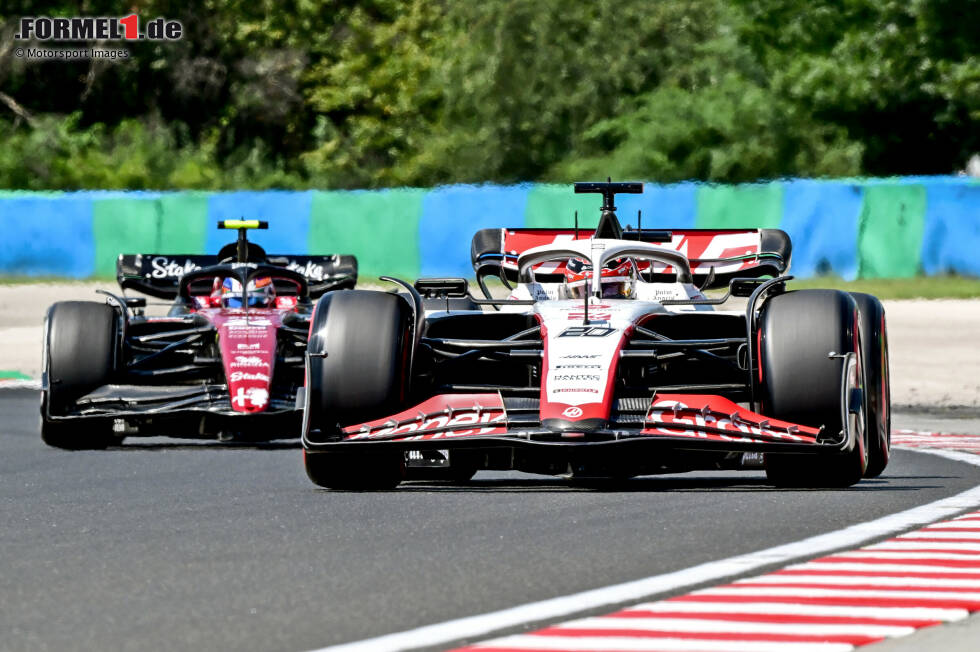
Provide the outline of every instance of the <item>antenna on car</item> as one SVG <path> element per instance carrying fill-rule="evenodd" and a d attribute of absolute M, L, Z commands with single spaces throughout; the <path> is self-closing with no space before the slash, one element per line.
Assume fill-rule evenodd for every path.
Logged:
<path fill-rule="evenodd" d="M 575 194 L 586 193 L 593 193 L 602 194 L 603 198 L 599 223 L 596 228 L 594 237 L 601 238 L 621 239 L 623 231 L 615 212 L 614 198 L 617 193 L 639 194 L 643 192 L 643 182 L 614 182 L 608 181 L 606 182 L 575 182 L 574 187 Z"/>
<path fill-rule="evenodd" d="M 600 219 L 593 237 L 598 238 L 622 239 L 623 232 L 615 213 L 614 196 L 619 193 L 639 194 L 643 192 L 643 182 L 612 182 L 611 177 L 607 177 L 607 182 L 575 182 L 574 187 L 575 194 L 588 193 L 602 194 L 603 200 Z M 591 289 L 585 293 L 584 314 L 584 323 L 588 325 L 588 305 Z M 601 269 L 593 270 L 593 274 L 600 273 L 600 288 L 601 286 Z"/>
<path fill-rule="evenodd" d="M 587 326 L 589 323 L 588 311 L 589 299 L 591 291 L 589 283 L 587 279 L 585 282 L 584 303 L 584 319 L 583 324 Z M 593 269 L 593 275 L 596 273 Z"/>
<path fill-rule="evenodd" d="M 236 257 L 236 262 L 241 263 L 247 262 L 248 254 L 248 244 L 246 235 L 247 229 L 268 229 L 268 221 L 237 219 L 239 220 L 219 220 L 216 226 L 220 229 L 237 229 L 238 233 Z"/>
<path fill-rule="evenodd" d="M 248 229 L 268 229 L 268 221 L 237 219 L 239 220 L 219 220 L 216 226 L 220 229 L 238 229 L 238 236 L 236 246 L 236 263 L 247 263 L 249 247 L 246 234 Z M 248 304 L 247 287 L 249 283 L 242 281 L 242 306 L 247 308 Z"/>
<path fill-rule="evenodd" d="M 638 210 L 638 224 L 637 231 L 639 232 L 639 236 L 638 239 L 642 240 L 642 210 Z"/>
<path fill-rule="evenodd" d="M 578 240 L 578 214 L 577 209 L 574 213 L 574 240 Z"/>

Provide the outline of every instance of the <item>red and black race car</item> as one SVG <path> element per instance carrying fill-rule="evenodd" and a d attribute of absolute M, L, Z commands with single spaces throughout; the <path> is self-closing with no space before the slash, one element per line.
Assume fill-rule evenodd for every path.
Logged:
<path fill-rule="evenodd" d="M 733 469 L 764 464 L 769 480 L 777 485 L 846 486 L 881 473 L 889 457 L 888 361 L 884 310 L 876 297 L 833 290 L 786 290 L 792 243 L 784 232 L 772 229 L 718 230 L 623 230 L 615 214 L 614 194 L 643 192 L 640 183 L 577 183 L 574 191 L 602 193 L 604 199 L 597 229 L 484 229 L 472 238 L 472 262 L 485 298 L 470 296 L 465 279 L 421 279 L 413 286 L 399 280 L 400 293 L 361 291 L 333 293 L 320 300 L 314 312 L 307 354 L 303 439 L 306 470 L 314 484 L 331 488 L 387 488 L 411 477 L 465 481 L 480 469 L 509 469 L 571 477 L 608 478 L 709 469 Z M 493 299 L 484 280 L 492 274 L 513 290 L 507 299 Z M 733 297 L 744 298 L 744 308 L 721 309 Z M 726 295 L 712 298 L 705 290 L 728 287 Z"/>
<path fill-rule="evenodd" d="M 146 298 L 118 296 L 101 290 L 106 302 L 72 301 L 55 303 L 47 313 L 44 331 L 41 409 L 43 441 L 53 446 L 72 449 L 104 447 L 132 435 L 258 440 L 298 437 L 301 419 L 295 396 L 303 381 L 305 351 L 314 299 L 332 290 L 355 287 L 358 264 L 353 256 L 271 256 L 245 238 L 247 228 L 269 228 L 265 221 L 226 220 L 218 228 L 238 229 L 238 241 L 225 246 L 216 256 L 143 254 L 119 256 L 117 267 L 119 286 L 173 302 L 166 316 L 146 316 Z"/>

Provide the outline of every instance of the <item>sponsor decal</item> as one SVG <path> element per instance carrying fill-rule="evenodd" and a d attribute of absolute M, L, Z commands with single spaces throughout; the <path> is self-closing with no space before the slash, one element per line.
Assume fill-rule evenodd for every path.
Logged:
<path fill-rule="evenodd" d="M 556 382 L 569 381 L 580 381 L 584 382 L 601 380 L 601 376 L 598 374 L 556 374 L 551 377 L 551 380 Z"/>
<path fill-rule="evenodd" d="M 569 365 L 556 365 L 555 369 L 601 369 L 603 365 L 595 364 L 573 364 Z"/>
<path fill-rule="evenodd" d="M 610 321 L 612 314 L 610 305 L 604 304 L 589 304 L 588 315 L 590 321 Z M 581 308 L 573 308 L 568 313 L 568 320 L 581 320 L 585 318 L 586 314 L 585 310 Z"/>
<path fill-rule="evenodd" d="M 597 359 L 602 356 L 599 354 L 569 354 L 560 356 L 558 356 L 562 359 Z"/>
<path fill-rule="evenodd" d="M 576 406 L 572 406 L 565 409 L 562 413 L 563 416 L 570 418 L 577 418 L 583 415 L 583 411 L 581 408 Z"/>
<path fill-rule="evenodd" d="M 555 389 L 549 388 L 549 393 L 593 393 L 598 394 L 600 390 L 592 388 L 559 388 Z"/>
<path fill-rule="evenodd" d="M 675 416 L 673 408 L 688 408 L 684 402 L 671 400 L 661 400 L 654 405 L 649 417 L 650 420 L 669 424 L 685 425 L 690 427 L 675 430 L 665 426 L 659 426 L 653 431 L 668 435 L 702 438 L 719 438 L 725 440 L 739 441 L 748 436 L 761 435 L 794 441 L 803 441 L 802 437 L 793 434 L 762 428 L 757 425 L 740 421 L 733 422 L 731 419 L 710 414 L 705 416 L 699 413 Z M 710 433 L 696 428 L 699 426 L 706 426 L 727 431 L 732 435 Z"/>
<path fill-rule="evenodd" d="M 257 372 L 247 372 L 235 371 L 230 375 L 229 382 L 239 382 L 248 380 L 257 381 L 269 382 L 269 376 L 263 373 Z"/>
<path fill-rule="evenodd" d="M 258 350 L 262 348 L 262 343 L 237 343 L 236 346 L 237 350 Z"/>
<path fill-rule="evenodd" d="M 247 338 L 250 336 L 259 336 L 263 335 L 267 332 L 267 328 L 265 326 L 245 325 L 234 325 L 236 326 L 227 327 L 226 329 L 228 337 L 233 339 L 242 338 Z"/>
<path fill-rule="evenodd" d="M 481 414 L 471 411 L 455 415 L 451 418 L 447 415 L 438 415 L 425 420 L 411 422 L 395 427 L 384 428 L 370 433 L 359 433 L 352 435 L 347 439 L 359 439 L 402 434 L 409 435 L 404 438 L 409 441 L 415 440 L 459 437 L 464 436 L 486 434 L 494 431 L 499 427 L 498 423 L 505 422 L 505 414 L 493 414 L 486 412 Z M 438 428 L 458 426 L 472 426 L 482 427 L 435 433 L 424 433 L 426 430 Z M 411 433 L 419 431 L 423 433 L 412 437 Z"/>
<path fill-rule="evenodd" d="M 269 363 L 261 357 L 257 356 L 251 356 L 235 355 L 235 361 L 230 364 L 230 367 L 234 368 L 241 367 L 266 367 L 267 369 Z"/>
<path fill-rule="evenodd" d="M 324 277 L 324 269 L 322 265 L 315 264 L 311 261 L 307 261 L 305 264 L 301 264 L 291 261 L 285 268 L 299 273 L 311 280 L 322 281 Z"/>
<path fill-rule="evenodd" d="M 612 313 L 608 312 L 595 312 L 590 309 L 588 313 L 589 322 L 594 321 L 607 322 L 611 320 Z M 568 320 L 584 320 L 586 315 L 584 311 L 572 311 L 568 313 Z"/>
<path fill-rule="evenodd" d="M 238 388 L 235 395 L 232 398 L 232 404 L 241 407 L 247 407 L 260 408 L 265 406 L 268 402 L 269 394 L 265 388 L 255 387 L 249 388 Z"/>
<path fill-rule="evenodd" d="M 263 329 L 272 326 L 272 322 L 268 318 L 262 317 L 254 317 L 250 318 L 242 317 L 237 317 L 226 320 L 224 326 L 230 330 L 240 330 Z"/>
<path fill-rule="evenodd" d="M 617 331 L 616 329 L 603 326 L 577 326 L 567 328 L 557 337 L 604 337 Z"/>
<path fill-rule="evenodd" d="M 167 257 L 163 256 L 156 256 L 150 259 L 151 272 L 148 275 L 152 278 L 158 279 L 179 277 L 188 273 L 202 268 L 186 258 L 183 264 L 171 260 Z"/>

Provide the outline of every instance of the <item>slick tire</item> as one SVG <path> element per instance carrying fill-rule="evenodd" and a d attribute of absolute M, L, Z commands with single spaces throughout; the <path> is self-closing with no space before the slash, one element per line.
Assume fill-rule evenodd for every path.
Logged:
<path fill-rule="evenodd" d="M 396 413 L 404 404 L 408 387 L 408 364 L 411 342 L 409 338 L 409 309 L 405 301 L 397 295 L 383 292 L 354 290 L 330 293 L 318 303 L 314 314 L 309 345 L 308 382 L 308 434 L 312 440 L 337 438 L 339 426 L 362 422 Z"/>
<path fill-rule="evenodd" d="M 870 478 L 878 477 L 887 466 L 890 455 L 891 416 L 890 407 L 890 384 L 886 321 L 884 308 L 879 300 L 872 295 L 861 293 L 849 293 L 858 305 L 865 375 L 866 401 L 865 405 L 868 448 L 868 466 L 863 477 Z"/>
<path fill-rule="evenodd" d="M 45 340 L 43 367 L 46 371 L 47 385 L 41 396 L 41 439 L 49 446 L 66 449 L 94 449 L 103 448 L 119 438 L 113 438 L 108 421 L 61 421 L 51 418 L 69 412 L 75 400 L 96 388 L 111 382 L 116 362 L 118 342 L 118 313 L 111 306 L 94 302 L 56 302 L 48 311 L 45 324 Z"/>
<path fill-rule="evenodd" d="M 824 426 L 826 433 L 836 434 L 842 430 L 842 394 L 860 388 L 862 363 L 858 360 L 855 387 L 842 392 L 843 359 L 828 357 L 831 352 L 861 354 L 857 303 L 846 293 L 834 290 L 800 290 L 772 297 L 763 307 L 759 327 L 761 331 L 759 358 L 761 373 L 760 389 L 763 413 L 776 418 L 813 427 Z M 863 414 L 855 423 L 859 433 L 857 445 L 845 454 L 766 454 L 765 459 L 767 477 L 774 485 L 786 487 L 847 487 L 860 481 L 868 464 Z"/>
<path fill-rule="evenodd" d="M 309 479 L 318 486 L 334 490 L 356 490 L 365 491 L 394 489 L 403 479 L 405 471 L 401 452 L 397 451 L 381 454 L 318 452 L 304 451 L 304 465 Z"/>

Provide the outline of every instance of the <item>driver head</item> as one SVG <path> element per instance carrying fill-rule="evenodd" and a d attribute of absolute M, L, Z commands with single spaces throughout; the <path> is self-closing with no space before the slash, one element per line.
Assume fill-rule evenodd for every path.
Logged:
<path fill-rule="evenodd" d="M 601 273 L 600 282 L 603 298 L 629 299 L 635 297 L 635 286 L 638 274 L 635 262 L 630 258 L 619 258 L 606 263 Z M 565 297 L 581 300 L 588 293 L 591 286 L 593 274 L 592 266 L 579 259 L 571 259 L 565 266 Z"/>
<path fill-rule="evenodd" d="M 261 307 L 265 308 L 272 307 L 275 302 L 275 290 L 271 277 L 258 277 L 248 282 L 248 307 Z M 242 308 L 242 285 L 237 279 L 226 278 L 222 284 L 221 302 L 223 307 L 232 308 Z"/>

